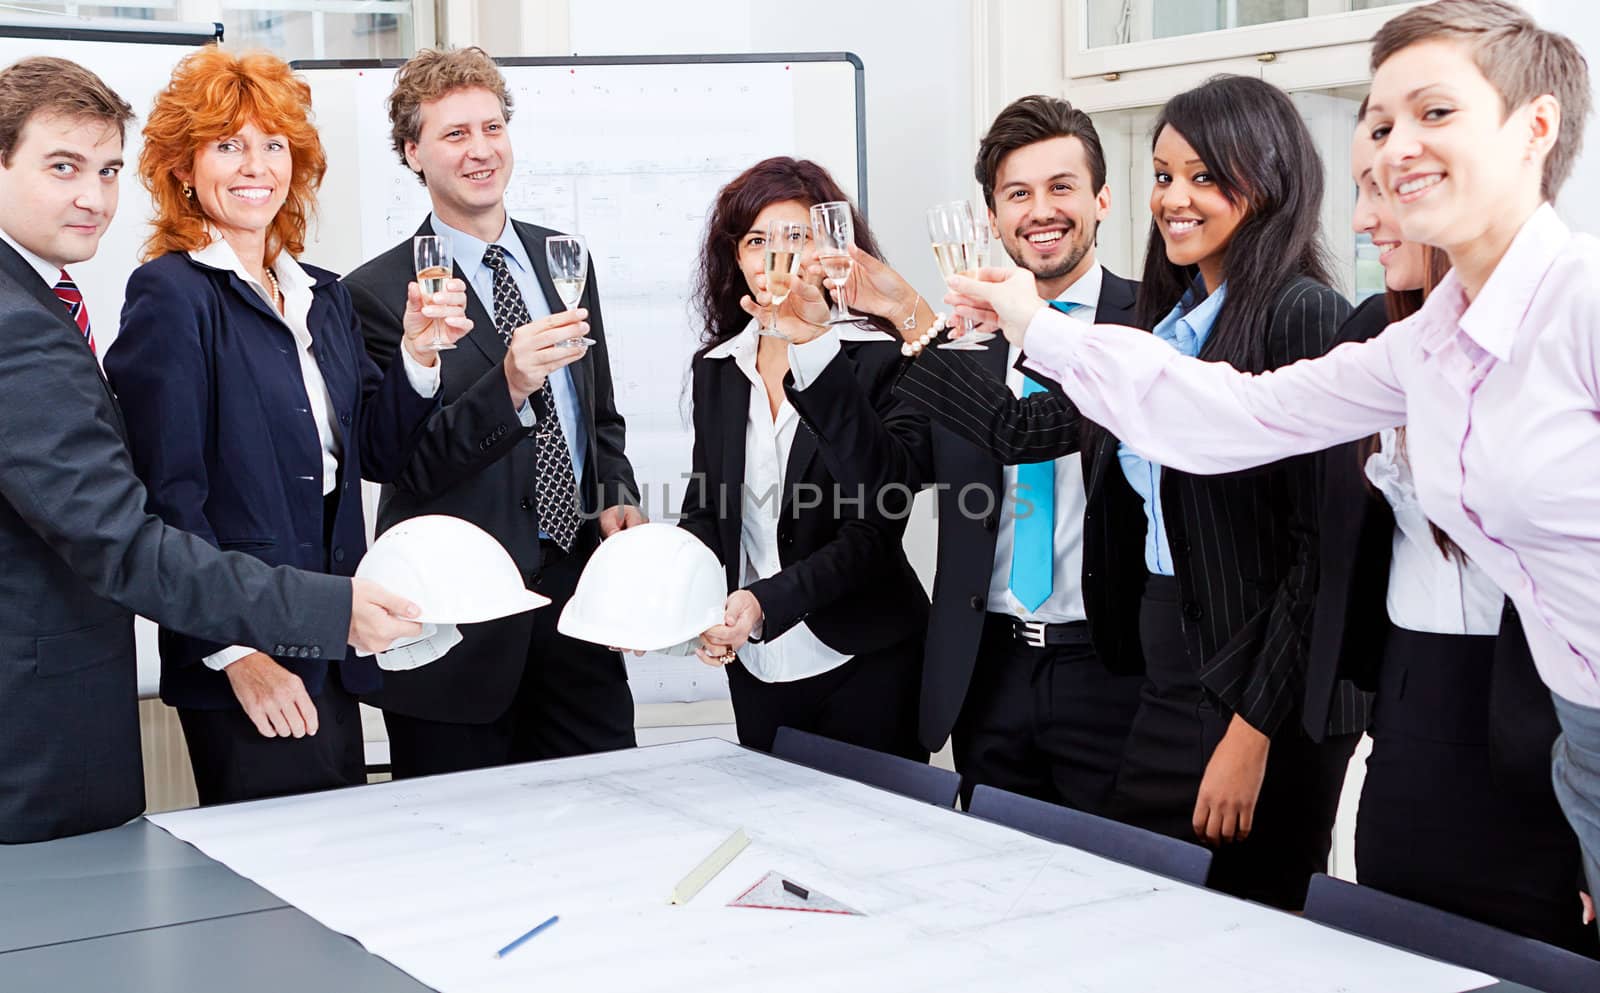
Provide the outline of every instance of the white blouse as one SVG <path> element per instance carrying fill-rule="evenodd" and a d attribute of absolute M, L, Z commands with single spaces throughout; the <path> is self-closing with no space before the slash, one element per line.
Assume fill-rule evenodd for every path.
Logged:
<path fill-rule="evenodd" d="M 707 359 L 731 359 L 751 383 L 745 435 L 745 472 L 740 489 L 741 509 L 741 561 L 739 571 L 741 587 L 777 574 L 781 569 L 777 532 L 788 461 L 800 418 L 785 396 L 774 418 L 767 390 L 755 364 L 759 341 L 757 322 L 753 321 L 741 333 L 708 352 Z M 773 640 L 748 642 L 738 653 L 740 661 L 753 676 L 767 683 L 795 681 L 828 672 L 853 658 L 829 648 L 801 621 Z"/>
<path fill-rule="evenodd" d="M 1435 543 L 1428 521 L 1419 504 L 1409 463 L 1396 449 L 1397 436 L 1394 429 L 1381 431 L 1381 449 L 1369 457 L 1365 467 L 1367 476 L 1390 504 L 1396 519 L 1386 605 L 1391 623 L 1400 628 L 1416 632 L 1461 635 L 1495 635 L 1499 631 L 1505 595 L 1476 564 L 1459 552 L 1448 559 Z"/>

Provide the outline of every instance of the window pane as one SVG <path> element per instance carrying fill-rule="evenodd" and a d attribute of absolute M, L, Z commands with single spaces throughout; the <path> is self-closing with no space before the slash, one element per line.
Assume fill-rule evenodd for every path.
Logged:
<path fill-rule="evenodd" d="M 263 47 L 287 59 L 405 57 L 415 49 L 412 3 L 401 0 L 228 0 L 180 4 L 175 0 L 154 0 L 145 4 L 87 4 L 56 1 L 31 4 L 35 9 L 64 12 L 75 16 L 157 21 L 219 21 L 224 24 L 225 40 L 234 51 Z"/>
<path fill-rule="evenodd" d="M 1310 0 L 1086 0 L 1088 47 L 1094 48 L 1224 30 L 1255 25 L 1302 19 L 1310 16 Z M 1341 0 L 1335 6 L 1335 12 L 1359 11 L 1401 3 L 1408 0 Z M 1326 5 L 1319 4 L 1319 13 L 1327 11 Z"/>

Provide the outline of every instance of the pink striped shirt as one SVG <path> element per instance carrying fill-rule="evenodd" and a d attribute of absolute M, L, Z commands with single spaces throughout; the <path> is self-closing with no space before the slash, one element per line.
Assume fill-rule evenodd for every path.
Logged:
<path fill-rule="evenodd" d="M 1471 306 L 1453 272 L 1434 292 L 1420 312 L 1367 342 L 1341 345 L 1327 355 L 1259 375 L 1242 374 L 1226 364 L 1189 359 L 1143 331 L 1110 325 L 1091 326 L 1044 307 L 1028 326 L 1024 349 L 1034 370 L 1059 382 L 1081 411 L 1150 460 L 1192 473 L 1224 473 L 1331 446 L 1404 423 L 1420 505 L 1516 604 L 1543 681 L 1572 703 L 1600 709 L 1600 240 L 1571 232 L 1546 204 L 1527 221 Z"/>

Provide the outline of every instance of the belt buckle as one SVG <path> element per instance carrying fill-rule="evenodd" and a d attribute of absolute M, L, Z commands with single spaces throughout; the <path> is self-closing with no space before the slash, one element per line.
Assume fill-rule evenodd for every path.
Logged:
<path fill-rule="evenodd" d="M 1030 647 L 1041 648 L 1047 647 L 1046 636 L 1046 622 L 1018 620 L 1016 630 L 1018 638 Z"/>

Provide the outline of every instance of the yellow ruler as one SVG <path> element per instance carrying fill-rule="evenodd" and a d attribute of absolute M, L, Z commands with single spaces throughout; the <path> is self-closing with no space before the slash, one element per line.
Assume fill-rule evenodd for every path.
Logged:
<path fill-rule="evenodd" d="M 673 890 L 669 903 L 673 905 L 686 904 L 713 878 L 723 870 L 750 843 L 747 834 L 742 827 L 737 829 L 720 845 L 682 879 Z"/>

